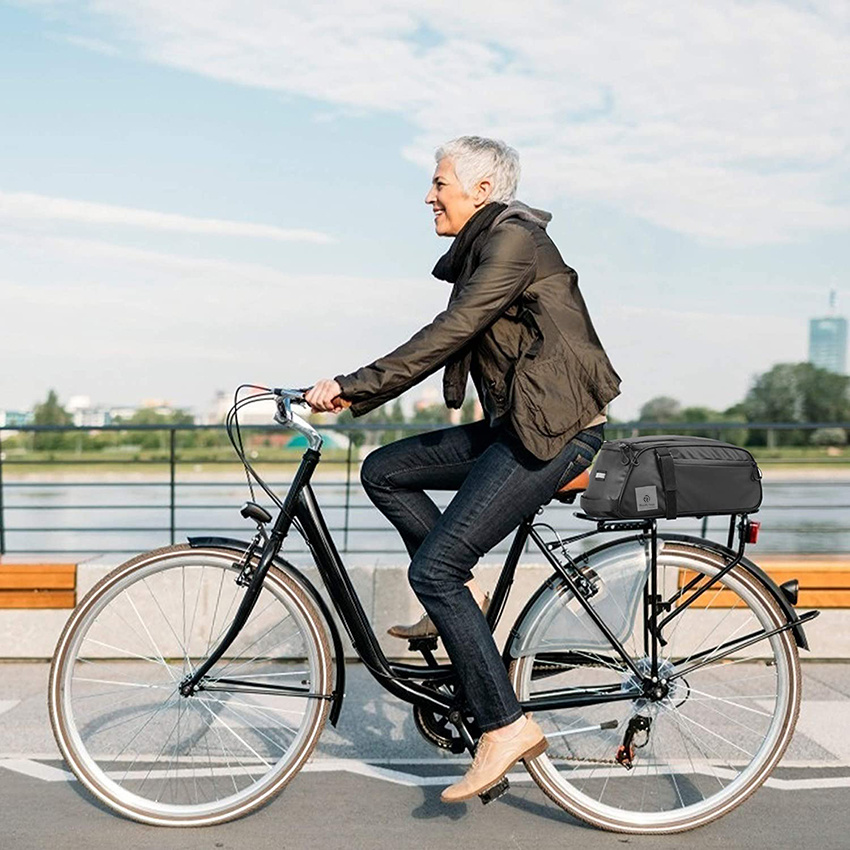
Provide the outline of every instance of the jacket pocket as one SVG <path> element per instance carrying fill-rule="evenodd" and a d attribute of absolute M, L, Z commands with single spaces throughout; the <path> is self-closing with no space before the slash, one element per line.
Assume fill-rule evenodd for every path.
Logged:
<path fill-rule="evenodd" d="M 561 358 L 536 358 L 525 362 L 516 371 L 514 380 L 516 400 L 515 407 L 523 406 L 537 429 L 545 435 L 555 437 L 562 435 L 567 429 L 574 425 L 577 411 L 576 399 L 571 389 L 565 365 Z M 522 412 L 517 408 L 517 414 L 522 417 Z"/>

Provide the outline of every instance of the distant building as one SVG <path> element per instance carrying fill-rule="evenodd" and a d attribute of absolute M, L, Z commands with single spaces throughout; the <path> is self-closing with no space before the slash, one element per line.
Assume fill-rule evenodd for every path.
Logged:
<path fill-rule="evenodd" d="M 126 406 L 124 407 L 115 406 L 108 409 L 109 422 L 114 424 L 117 420 L 121 420 L 125 422 L 132 418 L 138 408 Z"/>
<path fill-rule="evenodd" d="M 80 395 L 71 397 L 66 407 L 67 411 L 72 417 L 73 424 L 77 427 L 99 428 L 109 425 L 111 421 L 110 411 L 106 408 L 101 406 L 93 406 L 89 397 Z"/>
<path fill-rule="evenodd" d="M 814 365 L 842 375 L 847 374 L 847 320 L 843 317 L 832 315 L 827 317 L 811 319 L 809 325 L 809 362 Z M 831 292 L 830 307 L 834 311 L 835 303 L 835 293 Z"/>
<path fill-rule="evenodd" d="M 0 427 L 9 428 L 15 428 L 24 427 L 32 424 L 33 412 L 7 411 L 0 411 Z"/>
<path fill-rule="evenodd" d="M 174 413 L 176 409 L 171 404 L 169 401 L 162 399 L 152 398 L 143 400 L 142 404 L 140 409 L 150 410 L 160 415 L 168 416 Z"/>
<path fill-rule="evenodd" d="M 224 422 L 233 401 L 232 394 L 219 390 L 215 395 L 211 405 L 205 418 L 205 424 L 220 424 Z"/>

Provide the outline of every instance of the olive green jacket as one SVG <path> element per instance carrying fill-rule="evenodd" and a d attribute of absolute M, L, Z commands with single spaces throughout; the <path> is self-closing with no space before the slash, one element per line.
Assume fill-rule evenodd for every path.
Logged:
<path fill-rule="evenodd" d="M 555 457 L 569 440 L 619 393 L 620 378 L 613 369 L 593 327 L 577 283 L 577 273 L 566 265 L 544 228 L 552 216 L 514 201 L 498 214 L 489 229 L 474 241 L 456 280 L 446 309 L 394 351 L 355 372 L 336 377 L 355 417 L 364 414 L 406 391 L 442 366 L 465 358 L 483 407 L 493 425 L 507 420 L 525 447 L 542 461 Z M 447 368 L 443 391 L 450 406 L 459 406 L 465 392 L 466 376 L 464 369 Z"/>

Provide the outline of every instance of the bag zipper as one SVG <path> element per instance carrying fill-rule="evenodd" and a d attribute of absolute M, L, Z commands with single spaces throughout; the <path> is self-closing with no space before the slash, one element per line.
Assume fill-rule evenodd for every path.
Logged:
<path fill-rule="evenodd" d="M 637 465 L 636 456 L 637 452 L 632 444 L 625 442 L 620 442 L 620 449 L 624 456 L 622 460 L 623 460 L 624 465 Z"/>
<path fill-rule="evenodd" d="M 649 451 L 653 451 L 659 446 L 646 446 L 638 448 L 631 444 L 626 442 L 621 442 L 619 445 L 621 450 L 624 455 L 624 463 L 631 463 L 638 466 L 638 458 L 644 452 Z M 706 448 L 706 443 L 688 443 L 671 446 L 678 448 Z M 743 452 L 751 459 L 747 461 L 753 465 L 757 466 L 757 462 L 749 451 L 740 447 L 734 447 Z M 674 458 L 674 462 L 687 462 L 687 459 L 682 459 Z M 743 460 L 741 461 L 731 461 L 732 463 L 741 462 L 748 462 Z"/>

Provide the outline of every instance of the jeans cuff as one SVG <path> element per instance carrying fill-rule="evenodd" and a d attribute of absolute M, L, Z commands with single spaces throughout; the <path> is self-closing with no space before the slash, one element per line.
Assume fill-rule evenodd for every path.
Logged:
<path fill-rule="evenodd" d="M 479 723 L 478 725 L 482 733 L 506 726 L 521 718 L 524 714 L 522 708 L 519 708 L 517 712 L 506 719 L 493 721 L 485 724 Z"/>

